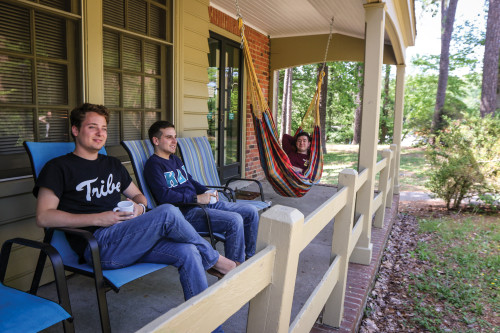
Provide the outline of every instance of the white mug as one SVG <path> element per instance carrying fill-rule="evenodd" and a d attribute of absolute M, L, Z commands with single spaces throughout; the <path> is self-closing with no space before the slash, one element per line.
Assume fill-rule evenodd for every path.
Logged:
<path fill-rule="evenodd" d="M 118 206 L 113 209 L 114 212 L 120 211 L 121 212 L 129 212 L 133 213 L 134 209 L 134 203 L 131 201 L 121 201 L 116 205 Z"/>
<path fill-rule="evenodd" d="M 218 200 L 218 194 L 217 190 L 208 190 L 204 193 L 209 193 L 217 195 L 215 196 L 211 196 L 210 198 L 210 202 L 208 203 L 212 204 L 215 204 Z"/>

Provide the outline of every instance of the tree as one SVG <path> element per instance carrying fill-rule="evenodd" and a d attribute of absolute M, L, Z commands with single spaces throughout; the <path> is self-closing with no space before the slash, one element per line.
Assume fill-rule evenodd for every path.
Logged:
<path fill-rule="evenodd" d="M 286 68 L 284 76 L 283 93 L 282 112 L 281 135 L 286 134 L 290 134 L 291 130 L 291 121 L 292 99 L 292 74 L 293 68 Z"/>
<path fill-rule="evenodd" d="M 432 130 L 433 134 L 436 134 L 442 126 L 443 110 L 445 103 L 446 92 L 448 81 L 450 49 L 450 45 L 458 0 L 441 0 L 441 50 L 439 68 L 439 73 L 438 86 L 436 96 L 436 101 L 432 124 Z"/>
<path fill-rule="evenodd" d="M 390 65 L 385 65 L 385 69 L 384 86 L 382 100 L 383 100 L 380 121 L 380 139 L 381 143 L 385 143 L 388 138 L 390 122 L 389 119 L 389 109 L 393 107 L 393 103 L 391 102 L 390 95 L 390 75 L 391 69 Z"/>
<path fill-rule="evenodd" d="M 486 33 L 484 58 L 483 63 L 483 76 L 481 96 L 480 111 L 481 117 L 484 117 L 489 114 L 494 115 L 497 105 L 497 94 L 499 75 L 500 37 L 500 0 L 489 0 L 489 6 Z"/>
<path fill-rule="evenodd" d="M 325 62 L 325 65 L 321 64 L 318 64 L 318 80 L 321 73 L 322 68 L 325 74 L 322 82 L 321 89 L 319 109 L 319 113 L 321 128 L 321 135 L 322 133 L 321 142 L 324 155 L 327 153 L 326 142 L 326 113 L 327 107 L 328 83 L 328 67 Z M 324 65 L 324 70 L 323 68 Z"/>
<path fill-rule="evenodd" d="M 363 68 L 361 63 L 357 63 L 356 68 L 356 74 L 358 79 L 357 84 L 357 91 L 355 99 L 357 105 L 355 110 L 354 123 L 354 131 L 352 144 L 359 144 L 360 140 L 361 132 L 362 106 L 362 95 L 363 73 Z"/>

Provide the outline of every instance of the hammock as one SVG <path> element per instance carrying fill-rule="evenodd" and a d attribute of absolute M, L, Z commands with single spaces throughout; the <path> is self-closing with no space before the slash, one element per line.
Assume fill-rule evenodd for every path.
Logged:
<path fill-rule="evenodd" d="M 297 130 L 296 135 L 302 131 L 307 122 L 307 117 L 314 116 L 313 126 L 309 165 L 302 175 L 293 170 L 288 156 L 281 147 L 275 123 L 258 81 L 253 62 L 244 32 L 244 25 L 240 14 L 238 20 L 239 28 L 241 32 L 242 46 L 245 59 L 245 65 L 249 78 L 249 87 L 251 95 L 251 108 L 260 156 L 261 165 L 268 180 L 276 192 L 283 196 L 292 197 L 303 197 L 312 186 L 320 181 L 323 169 L 323 158 L 321 146 L 321 136 L 319 116 L 319 103 L 322 80 L 325 74 L 322 68 L 319 77 L 316 92 L 302 121 L 301 125 Z"/>

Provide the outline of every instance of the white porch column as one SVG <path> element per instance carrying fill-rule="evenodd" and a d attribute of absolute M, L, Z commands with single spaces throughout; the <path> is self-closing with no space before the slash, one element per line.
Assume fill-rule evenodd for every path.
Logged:
<path fill-rule="evenodd" d="M 395 97 L 394 120 L 393 139 L 393 143 L 397 145 L 395 160 L 394 181 L 394 194 L 399 194 L 399 179 L 400 159 L 401 149 L 402 133 L 402 129 L 404 109 L 404 101 L 405 79 L 405 65 L 397 65 L 396 80 Z"/>
<path fill-rule="evenodd" d="M 82 12 L 82 36 L 83 82 L 83 101 L 98 104 L 104 104 L 104 77 L 103 70 L 104 66 L 103 53 L 102 4 L 102 0 L 88 0 L 82 2 L 81 8 Z"/>
<path fill-rule="evenodd" d="M 363 214 L 363 220 L 358 223 L 363 223 L 363 230 L 350 259 L 351 262 L 362 264 L 370 264 L 372 252 L 371 234 L 372 214 L 372 203 L 374 195 L 374 191 L 375 175 L 374 171 L 377 160 L 377 150 L 380 112 L 381 82 L 381 75 L 383 58 L 385 16 L 385 3 L 372 3 L 364 5 L 366 26 L 365 39 L 363 100 L 362 128 L 359 150 L 358 170 L 361 172 L 367 168 L 368 178 L 364 185 L 359 189 L 356 201 L 356 214 Z"/>

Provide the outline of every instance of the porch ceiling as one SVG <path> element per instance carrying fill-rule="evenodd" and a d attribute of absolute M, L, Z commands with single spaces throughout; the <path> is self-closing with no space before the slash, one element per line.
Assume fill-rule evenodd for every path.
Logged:
<path fill-rule="evenodd" d="M 331 17 L 334 17 L 334 33 L 360 38 L 364 38 L 364 11 L 363 4 L 367 2 L 362 0 L 239 0 L 239 5 L 245 24 L 273 38 L 289 37 L 324 34 L 329 33 Z M 210 4 L 214 7 L 233 17 L 236 17 L 236 6 L 234 0 L 210 0 Z"/>

